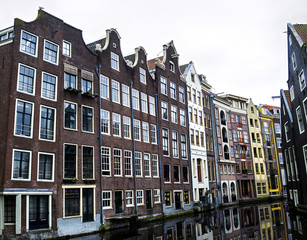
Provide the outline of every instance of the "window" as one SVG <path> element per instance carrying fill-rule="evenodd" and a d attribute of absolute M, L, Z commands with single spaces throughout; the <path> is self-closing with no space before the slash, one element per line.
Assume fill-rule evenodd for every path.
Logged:
<path fill-rule="evenodd" d="M 194 117 L 194 122 L 197 123 L 198 122 L 197 113 L 197 109 L 194 109 L 194 115 L 193 119 Z"/>
<path fill-rule="evenodd" d="M 280 128 L 280 124 L 278 123 L 274 123 L 275 131 L 277 133 L 281 133 Z"/>
<path fill-rule="evenodd" d="M 130 106 L 130 91 L 128 86 L 122 84 L 122 102 L 123 106 L 131 107 Z"/>
<path fill-rule="evenodd" d="M 30 151 L 24 150 L 20 150 L 14 149 L 13 152 L 13 164 L 12 179 L 25 180 L 30 180 L 31 176 L 30 171 L 31 173 L 31 160 L 32 152 Z"/>
<path fill-rule="evenodd" d="M 76 75 L 75 75 L 68 73 L 65 72 L 65 74 L 64 79 L 65 77 L 64 88 L 66 89 L 70 88 L 73 89 L 77 89 L 77 86 Z"/>
<path fill-rule="evenodd" d="M 102 124 L 101 129 L 101 133 L 104 134 L 110 134 L 110 113 L 107 111 L 101 109 L 101 119 L 102 117 L 101 126 Z"/>
<path fill-rule="evenodd" d="M 184 191 L 184 203 L 188 205 L 190 204 L 190 196 L 189 191 Z"/>
<path fill-rule="evenodd" d="M 287 142 L 290 141 L 290 135 L 289 128 L 289 124 L 287 121 L 284 125 L 284 128 L 286 140 Z"/>
<path fill-rule="evenodd" d="M 65 217 L 76 216 L 80 216 L 80 189 L 74 188 L 70 189 L 65 189 Z"/>
<path fill-rule="evenodd" d="M 173 123 L 177 123 L 177 107 L 173 105 L 171 105 L 171 120 Z"/>
<path fill-rule="evenodd" d="M 125 176 L 132 176 L 132 152 L 127 150 L 125 150 L 124 153 L 125 169 Z"/>
<path fill-rule="evenodd" d="M 183 181 L 184 183 L 188 183 L 189 181 L 189 174 L 188 167 L 183 166 Z"/>
<path fill-rule="evenodd" d="M 179 86 L 179 100 L 181 103 L 185 103 L 185 91 L 183 87 Z"/>
<path fill-rule="evenodd" d="M 171 192 L 168 191 L 164 193 L 164 197 L 165 205 L 166 207 L 170 207 L 172 205 Z"/>
<path fill-rule="evenodd" d="M 248 132 L 244 131 L 243 130 L 244 143 L 249 143 L 248 134 Z"/>
<path fill-rule="evenodd" d="M 181 152 L 182 158 L 187 158 L 187 147 L 186 136 L 185 134 L 181 134 Z"/>
<path fill-rule="evenodd" d="M 147 95 L 143 93 L 141 93 L 141 108 L 142 112 L 147 113 L 148 113 L 148 108 L 147 99 Z"/>
<path fill-rule="evenodd" d="M 133 199 L 133 191 L 131 190 L 127 190 L 125 191 L 126 197 L 126 207 L 134 206 Z"/>
<path fill-rule="evenodd" d="M 76 176 L 77 166 L 77 147 L 76 145 L 68 144 L 64 144 L 64 178 L 68 178 L 69 179 L 78 177 Z"/>
<path fill-rule="evenodd" d="M 167 156 L 169 155 L 169 151 L 168 138 L 168 129 L 162 128 L 162 133 L 163 145 L 162 143 L 163 149 L 163 155 Z"/>
<path fill-rule="evenodd" d="M 54 158 L 54 154 L 46 153 L 38 153 L 38 180 L 49 181 L 53 181 L 53 172 Z"/>
<path fill-rule="evenodd" d="M 56 109 L 43 106 L 41 106 L 40 127 L 40 139 L 45 140 L 55 141 L 55 121 L 56 117 L 55 114 L 55 110 Z"/>
<path fill-rule="evenodd" d="M 165 77 L 161 76 L 160 75 L 161 87 L 161 93 L 165 95 L 167 95 L 167 79 Z"/>
<path fill-rule="evenodd" d="M 202 132 L 200 132 L 200 146 L 203 146 L 204 148 L 205 144 L 204 137 L 204 133 Z"/>
<path fill-rule="evenodd" d="M 201 105 L 201 96 L 200 92 L 197 91 L 197 104 L 200 105 Z"/>
<path fill-rule="evenodd" d="M 57 77 L 53 75 L 48 74 L 43 72 L 42 81 L 42 91 L 41 95 L 42 97 L 47 99 L 56 101 L 56 97 L 57 81 Z"/>
<path fill-rule="evenodd" d="M 304 145 L 303 148 L 303 152 L 305 165 L 306 173 L 307 171 L 307 145 Z M 288 170 L 287 172 L 289 172 Z M 285 155 L 286 157 L 286 154 Z"/>
<path fill-rule="evenodd" d="M 22 30 L 21 33 L 21 38 L 20 51 L 31 55 L 36 57 L 37 55 L 37 51 L 38 37 L 34 35 L 29 33 Z"/>
<path fill-rule="evenodd" d="M 115 149 L 114 147 L 113 152 L 113 166 L 114 176 L 121 176 L 122 174 L 122 170 L 120 169 L 122 169 L 121 165 L 122 167 L 121 154 L 121 149 Z"/>
<path fill-rule="evenodd" d="M 177 158 L 179 157 L 178 148 L 178 133 L 176 131 L 172 131 L 172 145 L 173 153 L 173 157 Z"/>
<path fill-rule="evenodd" d="M 120 103 L 120 86 L 119 82 L 118 82 L 114 80 L 112 80 L 112 101 L 116 103 Z"/>
<path fill-rule="evenodd" d="M 116 70 L 119 71 L 119 56 L 116 54 L 112 52 L 111 53 L 111 68 Z"/>
<path fill-rule="evenodd" d="M 171 181 L 170 178 L 170 165 L 164 165 L 164 181 L 166 182 L 170 182 Z"/>
<path fill-rule="evenodd" d="M 191 87 L 187 86 L 187 91 L 188 99 L 190 102 L 192 98 L 191 97 Z"/>
<path fill-rule="evenodd" d="M 156 203 L 160 203 L 160 189 L 154 189 L 154 201 L 155 205 Z"/>
<path fill-rule="evenodd" d="M 176 101 L 176 87 L 175 83 L 171 82 L 170 83 L 170 94 L 171 98 L 175 99 Z"/>
<path fill-rule="evenodd" d="M 109 99 L 109 78 L 106 77 L 102 75 L 100 75 L 100 94 L 101 98 L 108 99 Z"/>
<path fill-rule="evenodd" d="M 32 110 L 33 112 L 33 103 L 27 102 L 21 100 L 17 100 L 16 103 L 15 125 L 15 135 L 20 136 L 28 137 L 32 138 L 32 129 L 33 115 Z"/>
<path fill-rule="evenodd" d="M 192 89 L 192 94 L 193 102 L 196 103 L 196 89 Z"/>
<path fill-rule="evenodd" d="M 16 215 L 16 196 L 14 195 L 4 195 L 4 224 L 9 223 L 15 223 Z"/>
<path fill-rule="evenodd" d="M 170 71 L 175 72 L 175 70 L 174 63 L 172 62 L 170 62 Z"/>
<path fill-rule="evenodd" d="M 162 101 L 161 104 L 161 115 L 163 120 L 168 120 L 168 103 Z"/>
<path fill-rule="evenodd" d="M 136 176 L 137 176 L 141 177 L 142 175 L 142 159 L 141 152 L 135 152 L 135 172 Z"/>
<path fill-rule="evenodd" d="M 131 137 L 131 121 L 129 117 L 123 116 L 123 137 L 126 138 L 130 139 Z"/>
<path fill-rule="evenodd" d="M 132 103 L 133 109 L 138 110 L 140 109 L 139 104 L 139 91 L 134 89 L 132 89 Z"/>
<path fill-rule="evenodd" d="M 110 176 L 111 171 L 110 168 L 110 148 L 106 147 L 101 147 L 102 161 L 102 175 L 105 176 Z"/>
<path fill-rule="evenodd" d="M 121 134 L 121 115 L 119 114 L 113 113 L 112 116 L 112 122 L 113 136 L 120 136 Z"/>
<path fill-rule="evenodd" d="M 199 131 L 197 130 L 195 130 L 195 143 L 196 145 L 200 145 L 199 136 Z"/>
<path fill-rule="evenodd" d="M 149 97 L 149 111 L 150 115 L 156 116 L 155 115 L 155 98 L 150 96 Z"/>
<path fill-rule="evenodd" d="M 305 100 L 303 102 L 303 106 L 305 114 L 305 119 L 307 123 L 307 98 L 305 98 Z"/>
<path fill-rule="evenodd" d="M 263 163 L 260 163 L 260 166 L 261 174 L 264 174 L 264 167 Z"/>
<path fill-rule="evenodd" d="M 133 121 L 134 125 L 133 123 L 134 127 L 133 125 L 134 133 L 134 139 L 138 141 L 141 141 L 141 130 L 140 121 L 135 119 Z"/>
<path fill-rule="evenodd" d="M 193 122 L 193 116 L 192 109 L 193 111 L 192 107 L 189 107 L 189 118 L 190 122 Z"/>
<path fill-rule="evenodd" d="M 92 147 L 86 146 L 82 146 L 82 157 L 83 165 L 82 163 L 83 173 L 82 178 L 85 179 L 94 179 L 94 148 Z"/>
<path fill-rule="evenodd" d="M 198 120 L 199 118 L 198 123 L 201 125 L 203 125 L 203 122 L 202 111 L 199 111 L 198 114 Z"/>
<path fill-rule="evenodd" d="M 18 91 L 28 94 L 34 95 L 35 91 L 35 87 L 36 71 L 35 69 L 22 64 L 19 64 L 18 81 L 18 85 L 17 87 Z"/>
<path fill-rule="evenodd" d="M 144 175 L 145 177 L 149 177 L 151 176 L 150 161 L 150 154 L 146 153 L 144 153 Z"/>
<path fill-rule="evenodd" d="M 300 134 L 304 132 L 305 130 L 304 124 L 303 122 L 303 118 L 301 110 L 301 107 L 300 106 L 296 108 L 297 119 L 299 128 Z"/>
<path fill-rule="evenodd" d="M 257 163 L 255 163 L 255 168 L 256 174 L 259 174 L 259 164 Z"/>
<path fill-rule="evenodd" d="M 104 191 L 102 192 L 103 196 L 103 209 L 112 209 L 112 192 L 110 191 Z"/>
<path fill-rule="evenodd" d="M 89 94 L 93 94 L 93 84 L 91 80 L 83 79 L 82 80 L 82 93 Z"/>
<path fill-rule="evenodd" d="M 146 122 L 142 122 L 142 127 L 143 137 L 143 141 L 145 142 L 149 142 L 149 124 Z"/>
<path fill-rule="evenodd" d="M 180 182 L 180 170 L 179 166 L 174 166 L 174 182 Z"/>
<path fill-rule="evenodd" d="M 181 109 L 180 110 L 180 122 L 181 126 L 186 126 L 186 117 L 185 110 Z"/>
<path fill-rule="evenodd" d="M 93 108 L 89 107 L 82 106 L 82 131 L 86 132 L 90 132 L 93 133 L 94 131 L 94 125 Z"/>
<path fill-rule="evenodd" d="M 71 57 L 71 43 L 67 42 L 68 41 L 63 41 L 63 52 L 62 50 L 63 54 L 64 55 L 68 57 Z"/>
<path fill-rule="evenodd" d="M 55 44 L 46 40 L 45 39 L 44 46 L 44 60 L 46 61 L 57 65 L 58 63 L 58 45 Z"/>
<path fill-rule="evenodd" d="M 154 154 L 152 156 L 152 171 L 153 177 L 159 177 L 159 172 L 158 168 L 159 170 L 158 165 L 159 167 L 158 162 L 158 155 Z"/>
<path fill-rule="evenodd" d="M 137 205 L 143 205 L 144 204 L 143 191 L 144 190 L 137 190 L 136 194 L 137 196 Z"/>
<path fill-rule="evenodd" d="M 64 102 L 64 128 L 71 129 L 77 129 L 76 118 L 77 120 L 76 104 L 68 102 Z"/>
<path fill-rule="evenodd" d="M 293 53 L 291 57 L 292 62 L 293 66 L 294 71 L 295 70 L 297 66 L 296 61 L 295 53 L 293 51 Z"/>
<path fill-rule="evenodd" d="M 140 74 L 140 82 L 141 82 L 145 84 L 146 84 L 146 71 L 142 68 L 140 66 L 139 70 Z"/>
<path fill-rule="evenodd" d="M 293 84 L 290 88 L 290 100 L 293 101 L 295 97 L 294 93 L 294 89 Z"/>
<path fill-rule="evenodd" d="M 156 130 L 156 125 L 152 124 L 150 124 L 150 133 L 151 143 L 157 144 L 155 143 L 157 143 Z"/>

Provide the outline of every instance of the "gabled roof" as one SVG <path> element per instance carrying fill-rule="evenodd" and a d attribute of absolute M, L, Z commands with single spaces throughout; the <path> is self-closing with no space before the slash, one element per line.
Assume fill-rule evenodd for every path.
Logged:
<path fill-rule="evenodd" d="M 295 29 L 301 38 L 304 43 L 307 43 L 307 24 L 296 24 L 294 25 L 293 25 Z"/>
<path fill-rule="evenodd" d="M 185 71 L 189 64 L 185 64 L 180 66 L 180 70 L 182 74 L 186 72 Z"/>
<path fill-rule="evenodd" d="M 155 63 L 158 58 L 161 62 L 163 60 L 163 56 L 161 56 L 156 58 L 155 58 L 147 61 L 149 71 L 150 70 L 155 69 Z"/>
<path fill-rule="evenodd" d="M 100 39 L 91 43 L 87 44 L 88 49 L 92 52 L 95 53 L 96 51 L 96 44 L 101 44 L 102 49 L 105 44 L 106 40 L 106 38 L 101 38 L 103 39 Z"/>
<path fill-rule="evenodd" d="M 135 61 L 135 56 L 136 58 L 135 53 L 132 54 L 124 57 L 125 60 L 128 60 L 132 62 L 133 64 Z"/>

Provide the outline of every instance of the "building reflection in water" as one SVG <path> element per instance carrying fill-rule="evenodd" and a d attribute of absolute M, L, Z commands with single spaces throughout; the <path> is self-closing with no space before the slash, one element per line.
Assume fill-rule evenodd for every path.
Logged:
<path fill-rule="evenodd" d="M 307 226 L 299 215 L 286 213 L 282 202 L 266 204 L 238 208 L 238 207 L 229 208 L 210 213 L 204 213 L 182 219 L 167 220 L 163 223 L 154 223 L 150 226 L 143 227 L 139 228 L 135 227 L 132 229 L 123 229 L 114 231 L 110 234 L 100 235 L 99 239 L 143 239 L 163 240 L 190 239 L 205 239 L 222 240 L 226 239 L 237 240 L 252 239 L 265 240 L 282 239 L 286 240 L 299 239 L 307 239 L 304 235 L 307 236 Z"/>

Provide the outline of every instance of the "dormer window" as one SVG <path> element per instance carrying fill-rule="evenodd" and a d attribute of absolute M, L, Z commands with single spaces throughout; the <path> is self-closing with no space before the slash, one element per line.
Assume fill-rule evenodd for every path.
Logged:
<path fill-rule="evenodd" d="M 170 70 L 173 72 L 175 72 L 175 67 L 173 62 L 170 62 Z"/>
<path fill-rule="evenodd" d="M 71 57 L 71 43 L 67 42 L 68 41 L 63 41 L 63 55 L 69 57 Z"/>
<path fill-rule="evenodd" d="M 140 66 L 139 70 L 140 74 L 140 82 L 141 82 L 145 84 L 146 84 L 146 71 L 142 68 Z"/>

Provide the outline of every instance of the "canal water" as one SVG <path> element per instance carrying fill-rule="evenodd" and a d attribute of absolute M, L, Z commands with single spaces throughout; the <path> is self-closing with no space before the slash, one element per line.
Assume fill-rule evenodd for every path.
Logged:
<path fill-rule="evenodd" d="M 94 240 L 98 239 L 113 240 L 127 239 L 128 240 L 156 240 L 199 239 L 206 240 L 212 239 L 216 240 L 225 239 L 235 240 L 256 239 L 262 240 L 285 239 L 307 239 L 307 221 L 300 215 L 292 213 L 287 210 L 287 204 L 283 202 L 276 202 L 274 203 L 257 205 L 240 207 L 232 207 L 212 212 L 206 212 L 182 218 L 171 219 L 140 226 L 133 226 L 129 228 L 125 228 L 109 231 L 105 233 L 96 234 L 75 238 L 73 240 Z"/>

